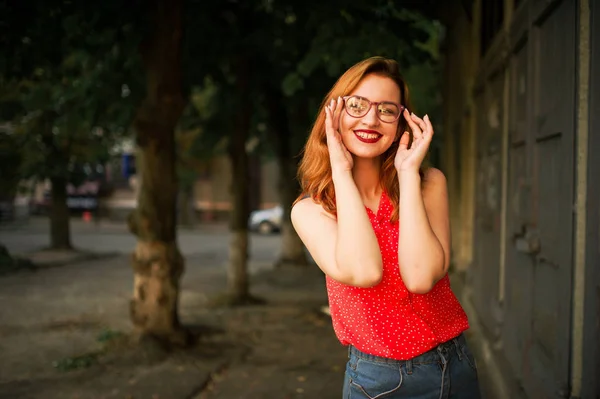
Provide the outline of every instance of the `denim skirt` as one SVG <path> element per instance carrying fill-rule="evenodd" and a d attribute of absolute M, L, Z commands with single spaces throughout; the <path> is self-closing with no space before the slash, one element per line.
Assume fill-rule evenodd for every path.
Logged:
<path fill-rule="evenodd" d="M 468 347 L 464 335 L 461 335 L 409 360 L 397 360 L 366 354 L 349 345 L 349 360 L 346 368 L 343 392 L 343 399 L 394 399 L 398 398 L 425 399 L 457 398 L 464 399 L 480 399 L 480 393 L 476 366 L 473 356 Z"/>

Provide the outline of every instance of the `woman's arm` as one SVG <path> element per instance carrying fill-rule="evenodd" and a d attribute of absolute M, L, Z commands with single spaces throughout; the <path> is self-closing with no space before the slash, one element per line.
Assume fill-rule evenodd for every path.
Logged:
<path fill-rule="evenodd" d="M 337 173 L 333 175 L 336 196 L 337 220 L 331 215 L 326 213 L 321 206 L 309 198 L 303 200 L 297 203 L 292 210 L 291 216 L 294 227 L 315 261 L 325 274 L 338 281 L 350 285 L 361 287 L 370 287 L 378 284 L 381 280 L 383 271 L 381 254 L 377 239 L 350 171 Z"/>
<path fill-rule="evenodd" d="M 400 196 L 399 211 L 399 234 L 398 257 L 401 276 L 407 288 L 410 292 L 422 294 L 431 290 L 435 284 L 447 273 L 450 257 L 450 234 L 447 187 L 445 177 L 442 172 L 434 168 L 428 168 L 425 174 L 423 185 L 419 173 L 415 171 L 399 171 Z"/>
<path fill-rule="evenodd" d="M 353 160 L 351 155 L 345 147 L 338 130 L 340 116 L 343 109 L 343 101 L 339 96 L 337 101 L 332 99 L 329 105 L 325 107 L 326 121 L 326 136 L 337 208 L 337 220 L 311 199 L 305 199 L 297 203 L 292 210 L 291 217 L 294 228 L 318 265 L 329 277 L 346 284 L 363 287 L 368 287 L 378 284 L 382 277 L 382 261 L 379 245 L 352 175 Z"/>

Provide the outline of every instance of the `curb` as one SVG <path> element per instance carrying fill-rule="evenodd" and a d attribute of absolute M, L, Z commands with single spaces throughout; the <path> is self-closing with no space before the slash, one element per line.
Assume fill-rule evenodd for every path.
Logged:
<path fill-rule="evenodd" d="M 477 363 L 479 377 L 480 387 L 482 398 L 491 399 L 517 399 L 509 394 L 510 390 L 503 376 L 503 371 L 497 360 L 497 356 L 494 352 L 493 345 L 486 337 L 471 298 L 471 289 L 466 283 L 466 272 L 462 271 L 455 271 L 450 273 L 453 292 L 456 294 L 468 318 L 470 327 L 466 332 L 469 346 L 473 353 Z"/>
<path fill-rule="evenodd" d="M 31 253 L 16 254 L 12 257 L 14 265 L 10 267 L 4 267 L 0 268 L 0 278 L 16 274 L 22 272 L 35 272 L 47 269 L 59 267 L 89 261 L 114 258 L 122 255 L 124 255 L 118 252 L 94 253 L 86 252 L 74 252 L 71 256 L 67 256 L 66 259 L 43 261 L 39 260 L 35 261 L 31 258 L 37 252 L 29 252 Z"/>
<path fill-rule="evenodd" d="M 68 259 L 63 260 L 47 261 L 34 261 L 30 259 L 26 256 L 23 257 L 30 260 L 33 266 L 33 270 L 40 270 L 70 265 L 72 264 L 95 260 L 108 259 L 120 256 L 123 254 L 116 252 L 109 252 L 105 253 L 79 253 Z"/>
<path fill-rule="evenodd" d="M 481 360 L 479 369 L 480 386 L 482 393 L 482 397 L 493 399 L 511 399 L 505 382 L 502 376 L 502 371 L 495 360 L 495 355 L 489 341 L 484 335 L 476 312 L 467 289 L 465 287 L 461 296 L 461 302 L 468 317 L 470 326 L 469 343 L 475 355 L 476 359 Z"/>

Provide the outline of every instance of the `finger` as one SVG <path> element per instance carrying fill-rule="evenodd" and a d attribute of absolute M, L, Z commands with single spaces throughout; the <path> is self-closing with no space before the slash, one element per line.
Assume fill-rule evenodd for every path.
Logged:
<path fill-rule="evenodd" d="M 426 118 L 429 122 L 429 119 L 427 115 L 422 119 L 417 116 L 414 114 L 410 115 L 412 116 L 413 120 L 415 120 L 422 130 L 422 135 L 421 137 L 428 142 L 431 141 L 433 133 L 433 129 L 431 123 L 427 123 L 425 120 Z"/>
<path fill-rule="evenodd" d="M 328 143 L 331 139 L 333 134 L 332 119 L 331 109 L 330 106 L 326 106 L 325 109 L 325 126 L 326 136 Z"/>
<path fill-rule="evenodd" d="M 334 109 L 335 102 L 334 99 L 332 99 L 329 104 L 328 106 L 332 112 Z"/>
<path fill-rule="evenodd" d="M 400 139 L 399 146 L 399 150 L 404 150 L 408 149 L 408 147 L 410 140 L 410 135 L 408 131 L 405 131 L 402 135 Z"/>
<path fill-rule="evenodd" d="M 333 130 L 336 131 L 337 131 L 336 119 L 336 114 L 337 104 L 335 99 L 332 99 L 330 103 L 330 109 L 331 125 Z"/>
<path fill-rule="evenodd" d="M 403 114 L 404 117 L 412 131 L 415 138 L 420 138 L 422 135 L 421 129 L 419 127 L 412 118 L 411 113 L 407 110 L 405 110 Z"/>
<path fill-rule="evenodd" d="M 416 114 L 412 113 L 411 116 L 414 122 L 415 121 L 417 123 L 423 133 L 425 133 L 427 129 L 427 125 L 424 121 L 423 119 L 419 118 Z"/>
<path fill-rule="evenodd" d="M 334 129 L 333 122 L 334 117 L 333 116 L 333 109 L 328 106 L 326 112 L 326 136 L 327 144 L 331 151 L 337 151 L 335 143 L 341 143 L 341 138 L 338 131 Z"/>
<path fill-rule="evenodd" d="M 333 105 L 333 100 L 332 100 L 327 104 L 325 106 L 326 111 L 327 109 L 331 109 Z"/>
<path fill-rule="evenodd" d="M 432 137 L 434 133 L 434 130 L 428 115 L 426 114 L 423 119 L 424 119 L 425 122 L 427 127 L 428 135 L 429 138 L 433 138 Z"/>
<path fill-rule="evenodd" d="M 343 108 L 343 99 L 340 97 L 338 97 L 335 105 L 334 120 L 334 126 L 337 132 L 338 130 L 339 132 L 339 124 L 341 115 Z"/>
<path fill-rule="evenodd" d="M 420 132 L 421 130 L 419 126 L 413 118 L 412 116 L 415 115 L 410 112 L 411 111 L 405 110 L 403 113 L 404 118 L 407 122 L 411 129 L 416 129 Z"/>

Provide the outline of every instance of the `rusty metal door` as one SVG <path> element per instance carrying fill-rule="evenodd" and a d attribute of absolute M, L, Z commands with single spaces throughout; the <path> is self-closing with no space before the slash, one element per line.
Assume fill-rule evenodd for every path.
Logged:
<path fill-rule="evenodd" d="M 550 2 L 535 0 L 529 10 L 529 25 L 526 43 L 514 53 L 512 64 L 511 99 L 517 104 L 512 104 L 510 118 L 508 205 L 507 210 L 506 285 L 505 322 L 502 330 L 506 340 L 506 354 L 529 397 L 560 398 L 569 396 L 570 362 L 571 296 L 573 261 L 574 186 L 575 90 L 577 19 L 577 2 L 569 0 Z"/>
<path fill-rule="evenodd" d="M 516 49 L 510 62 L 509 138 L 508 163 L 507 210 L 505 274 L 504 319 L 502 334 L 507 361 L 513 368 L 513 374 L 517 376 L 522 375 L 523 367 L 526 362 L 524 358 L 530 337 L 532 314 L 532 290 L 534 279 L 532 257 L 516 246 L 524 243 L 516 241 L 524 239 L 527 232 L 533 230 L 531 219 L 531 195 L 532 181 L 531 172 L 532 158 L 531 131 L 528 125 L 530 112 L 530 95 L 528 71 L 529 61 L 529 46 L 526 41 Z"/>
<path fill-rule="evenodd" d="M 471 283 L 473 287 L 474 305 L 477 311 L 478 317 L 483 325 L 492 336 L 497 336 L 499 332 L 498 280 L 500 260 L 502 173 L 502 130 L 503 112 L 502 105 L 503 83 L 503 75 L 499 74 L 490 80 L 477 100 L 482 106 L 477 118 L 477 163 L 476 204 L 474 246 L 473 279 Z"/>
<path fill-rule="evenodd" d="M 590 46 L 591 53 L 590 78 L 590 96 L 589 111 L 590 121 L 587 146 L 588 151 L 586 216 L 587 220 L 586 229 L 586 286 L 587 300 L 584 318 L 584 348 L 582 392 L 581 398 L 600 398 L 600 343 L 600 181 L 597 176 L 600 169 L 600 158 L 598 154 L 600 147 L 600 2 L 593 0 L 590 4 L 591 19 Z"/>

